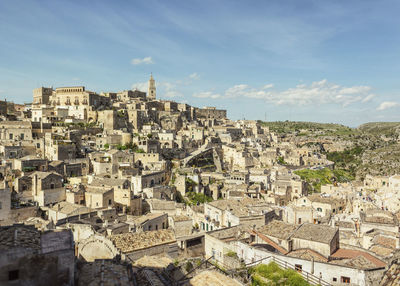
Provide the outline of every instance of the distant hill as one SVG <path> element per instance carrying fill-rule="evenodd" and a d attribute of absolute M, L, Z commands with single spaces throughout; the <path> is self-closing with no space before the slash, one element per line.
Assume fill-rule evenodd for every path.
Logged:
<path fill-rule="evenodd" d="M 400 122 L 369 122 L 371 123 L 366 123 L 359 126 L 357 129 L 364 133 L 368 133 L 374 135 L 381 135 L 392 136 L 398 134 L 400 134 Z"/>
<path fill-rule="evenodd" d="M 320 131 L 324 131 L 324 133 L 329 133 L 326 135 L 335 135 L 335 133 L 341 134 L 344 133 L 352 133 L 356 130 L 345 125 L 330 123 L 326 123 L 295 121 L 273 121 L 269 122 L 259 121 L 263 125 L 269 127 L 272 132 L 282 133 L 301 132 L 303 130 Z"/>

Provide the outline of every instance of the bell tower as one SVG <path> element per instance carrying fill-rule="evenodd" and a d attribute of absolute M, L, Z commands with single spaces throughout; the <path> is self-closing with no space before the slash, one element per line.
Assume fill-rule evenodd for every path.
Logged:
<path fill-rule="evenodd" d="M 152 72 L 148 83 L 148 92 L 147 97 L 150 99 L 156 99 L 156 90 L 155 81 L 152 75 Z"/>

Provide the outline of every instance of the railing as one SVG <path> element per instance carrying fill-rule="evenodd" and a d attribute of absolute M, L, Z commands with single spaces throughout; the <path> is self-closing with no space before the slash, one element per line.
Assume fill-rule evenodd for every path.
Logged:
<path fill-rule="evenodd" d="M 249 267 L 262 263 L 264 260 L 271 261 L 275 263 L 279 266 L 284 269 L 291 269 L 296 271 L 300 274 L 301 274 L 304 279 L 309 283 L 313 285 L 329 286 L 333 285 L 328 282 L 323 280 L 323 279 L 303 270 L 299 271 L 296 267 L 295 265 L 288 263 L 288 262 L 273 256 L 270 256 L 263 258 L 254 262 L 249 263 L 244 266 Z"/>
<path fill-rule="evenodd" d="M 180 279 L 177 281 L 179 282 L 184 280 L 187 279 L 188 275 L 192 273 L 199 268 L 204 264 L 210 263 L 211 265 L 211 261 L 209 261 L 213 258 L 211 255 L 211 257 L 203 261 L 197 266 L 195 267 L 187 273 Z"/>

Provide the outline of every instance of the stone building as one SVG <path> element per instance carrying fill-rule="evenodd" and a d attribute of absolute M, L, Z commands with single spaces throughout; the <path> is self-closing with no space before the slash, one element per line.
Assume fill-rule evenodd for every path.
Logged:
<path fill-rule="evenodd" d="M 75 256 L 74 255 L 74 243 L 72 234 L 70 230 L 40 232 L 32 226 L 17 225 L 0 227 L 0 251 L 1 255 L 0 264 L 0 285 L 41 285 L 45 280 L 48 283 L 56 285 L 74 285 Z"/>
<path fill-rule="evenodd" d="M 1 181 L 0 186 L 0 225 L 2 225 L 2 222 L 7 221 L 9 217 L 11 210 L 11 192 L 9 188 L 7 188 L 5 183 Z"/>
<path fill-rule="evenodd" d="M 64 186 L 63 176 L 56 173 L 46 172 L 41 172 L 37 171 L 30 175 L 32 182 L 32 192 L 34 200 L 40 205 L 38 206 L 44 206 L 66 200 L 66 192 Z"/>
<path fill-rule="evenodd" d="M 296 232 L 296 228 L 281 225 L 274 228 L 265 229 L 265 233 L 270 235 L 265 236 L 256 244 L 251 236 L 252 231 L 245 227 L 241 226 L 237 226 L 209 232 L 205 234 L 205 257 L 211 259 L 221 265 L 225 266 L 229 261 L 227 253 L 232 252 L 236 254 L 238 259 L 251 266 L 261 263 L 267 264 L 274 261 L 284 268 L 295 270 L 306 279 L 313 280 L 316 285 L 378 285 L 385 270 L 385 262 L 365 251 L 358 249 L 343 249 L 339 248 L 331 254 L 329 259 L 316 251 L 308 248 L 299 249 L 288 252 L 283 246 L 283 241 L 290 237 L 292 232 Z M 317 232 L 323 236 L 314 242 L 313 233 L 307 233 L 311 230 L 305 228 L 306 234 L 301 236 L 301 240 L 308 241 L 304 246 L 307 247 L 319 247 L 319 240 L 323 240 L 326 250 L 330 249 L 328 241 L 335 241 L 336 235 L 334 231 L 329 231 L 325 234 L 326 228 Z"/>
<path fill-rule="evenodd" d="M 225 110 L 216 109 L 216 107 L 203 107 L 205 108 L 200 108 L 196 109 L 196 118 L 213 119 L 219 119 L 217 120 L 226 119 L 227 117 L 227 111 Z"/>
<path fill-rule="evenodd" d="M 107 187 L 89 186 L 86 190 L 85 194 L 85 198 L 86 206 L 93 209 L 100 208 L 112 207 L 114 204 L 114 189 L 109 187 Z"/>
<path fill-rule="evenodd" d="M 27 140 L 32 140 L 32 127 L 30 122 L 28 121 L 0 121 L 0 141 L 5 142 L 17 142 Z"/>
<path fill-rule="evenodd" d="M 44 105 L 48 104 L 51 96 L 52 96 L 53 92 L 53 88 L 43 87 L 39 87 L 41 88 L 35 88 L 33 91 L 33 105 L 40 105 L 44 104 Z"/>
<path fill-rule="evenodd" d="M 155 81 L 152 75 L 153 74 L 151 74 L 148 84 L 148 93 L 147 95 L 149 99 L 155 100 L 156 98 L 156 88 Z"/>
<path fill-rule="evenodd" d="M 126 222 L 130 225 L 133 232 L 139 232 L 156 230 L 167 229 L 169 224 L 168 223 L 168 214 L 154 213 L 148 213 L 148 214 L 137 217 L 128 217 Z"/>

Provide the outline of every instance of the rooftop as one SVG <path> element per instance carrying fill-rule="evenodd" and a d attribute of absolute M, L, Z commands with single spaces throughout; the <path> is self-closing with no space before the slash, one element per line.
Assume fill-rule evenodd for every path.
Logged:
<path fill-rule="evenodd" d="M 142 249 L 143 249 L 159 245 L 172 243 L 176 241 L 174 233 L 172 230 L 158 230 L 156 231 L 149 231 L 138 233 L 128 233 L 113 235 L 111 238 L 116 247 L 122 251 L 123 253 L 127 253 Z"/>
<path fill-rule="evenodd" d="M 0 249 L 4 250 L 15 247 L 21 247 L 33 249 L 38 250 L 41 248 L 40 243 L 40 233 L 34 226 L 16 225 L 10 226 L 0 227 Z"/>
<path fill-rule="evenodd" d="M 344 265 L 357 268 L 366 269 L 386 267 L 386 263 L 370 254 L 364 251 L 339 248 L 335 253 L 334 252 L 331 256 L 334 260 L 331 261 L 331 263 Z"/>
<path fill-rule="evenodd" d="M 54 211 L 59 211 L 57 212 L 63 213 L 69 215 L 75 215 L 79 214 L 86 213 L 90 212 L 90 209 L 85 206 L 80 205 L 67 202 L 64 201 L 54 205 L 51 209 Z"/>
<path fill-rule="evenodd" d="M 324 243 L 330 243 L 333 239 L 338 230 L 337 228 L 334 228 L 327 225 L 314 224 L 308 223 L 304 223 L 296 230 L 292 237 L 295 238 L 314 241 Z"/>
<path fill-rule="evenodd" d="M 266 225 L 262 226 L 257 229 L 257 233 L 258 232 L 264 235 L 275 237 L 281 239 L 289 239 L 294 232 L 297 228 L 297 226 L 295 225 L 283 222 L 283 221 L 274 220 L 272 221 Z"/>

